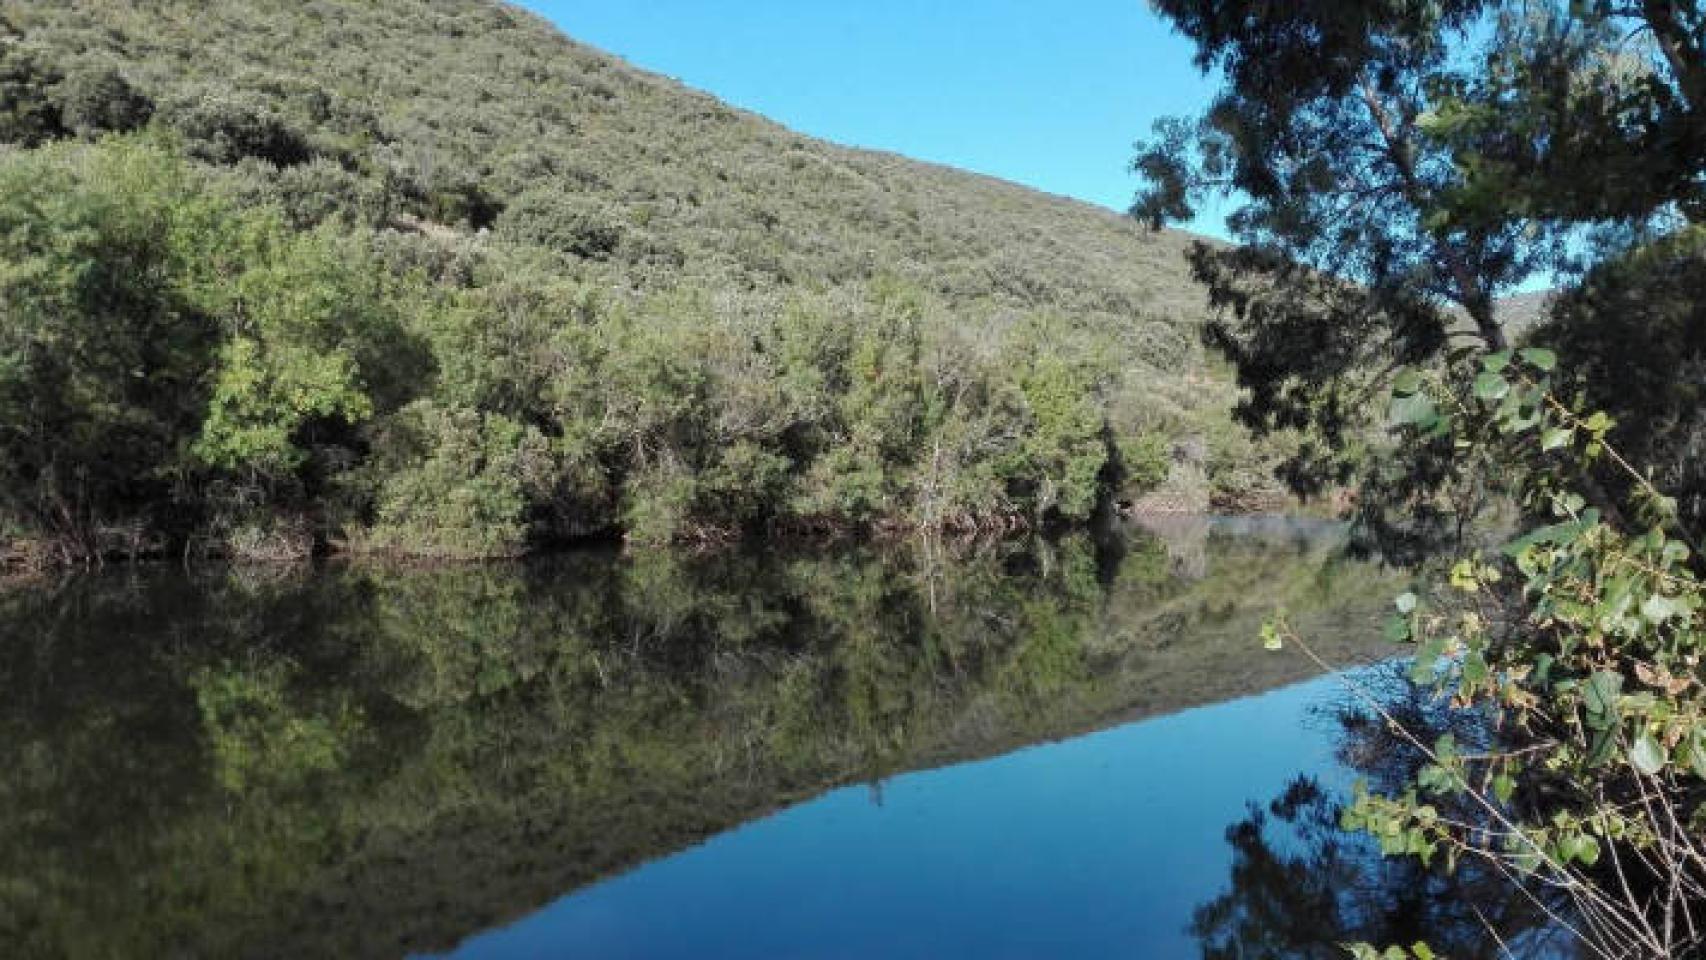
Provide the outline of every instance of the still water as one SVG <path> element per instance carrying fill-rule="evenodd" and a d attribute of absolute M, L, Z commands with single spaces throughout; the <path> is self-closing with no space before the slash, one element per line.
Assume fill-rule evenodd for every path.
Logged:
<path fill-rule="evenodd" d="M 1339 956 L 1338 941 L 1431 935 L 1461 956 L 1491 955 L 1464 905 L 1476 904 L 1516 936 L 1537 925 L 1471 874 L 1442 880 L 1380 858 L 1333 828 L 1335 804 L 1384 756 L 1347 710 L 1343 685 L 1294 654 L 1265 654 L 1254 640 L 1260 621 L 1279 606 L 1334 664 L 1369 664 L 1393 655 L 1376 637 L 1394 576 L 1341 556 L 1335 529 L 1308 523 L 1192 520 L 1085 536 L 944 551 L 860 549 L 705 555 L 584 553 L 520 565 L 415 569 L 333 565 L 311 570 L 140 568 L 9 587 L 0 593 L 0 939 L 7 957 L 1126 957 Z"/>

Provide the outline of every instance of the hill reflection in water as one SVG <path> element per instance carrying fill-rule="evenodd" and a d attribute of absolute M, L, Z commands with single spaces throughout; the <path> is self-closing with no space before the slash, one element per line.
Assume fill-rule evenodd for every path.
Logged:
<path fill-rule="evenodd" d="M 702 917 L 745 891 L 747 912 L 721 911 L 728 955 L 763 953 L 812 915 L 876 925 L 873 903 L 930 916 L 920 930 L 1013 920 L 1072 954 L 1074 903 L 1134 904 L 1133 876 L 1186 877 L 1159 888 L 1181 907 L 1168 931 L 1142 910 L 1118 921 L 1164 941 L 1188 923 L 1201 878 L 1227 870 L 1224 829 L 1281 777 L 1326 757 L 1323 737 L 1297 720 L 1305 694 L 1294 691 L 1015 754 L 996 762 L 913 779 L 900 776 L 1244 696 L 1304 679 L 1310 670 L 1296 657 L 1264 655 L 1253 641 L 1260 619 L 1282 604 L 1338 663 L 1387 655 L 1372 628 L 1391 590 L 1387 574 L 1337 558 L 1334 530 L 1286 525 L 1233 533 L 1208 523 L 1163 538 L 1134 530 L 934 552 L 865 549 L 768 555 L 576 554 L 523 565 L 421 569 L 131 570 L 8 590 L 0 606 L 0 936 L 23 956 L 377 956 L 499 948 L 479 932 L 638 888 L 624 923 L 667 925 L 696 897 Z M 558 955 L 672 955 L 615 933 L 616 940 L 557 943 Z M 955 914 L 934 884 L 952 882 L 996 892 Z M 812 879 L 837 875 L 877 898 L 856 902 Z M 1068 826 L 1080 841 L 1076 854 L 1050 857 Z M 882 844 L 870 833 L 909 824 Z"/>

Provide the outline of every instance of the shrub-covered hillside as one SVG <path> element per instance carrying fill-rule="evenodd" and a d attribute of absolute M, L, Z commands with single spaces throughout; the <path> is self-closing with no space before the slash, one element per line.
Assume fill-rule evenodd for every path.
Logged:
<path fill-rule="evenodd" d="M 987 528 L 1084 519 L 1108 500 L 1157 488 L 1200 502 L 1265 493 L 1265 457 L 1227 423 L 1232 388 L 1196 344 L 1202 296 L 1185 275 L 1182 234 L 1152 234 L 1110 212 L 982 177 L 811 140 L 572 42 L 529 13 L 483 0 L 139 0 L 0 0 L 0 219 L 0 506 L 9 532 L 69 559 L 119 547 L 198 546 L 254 556 L 294 556 L 324 544 L 442 556 L 506 555 L 561 537 L 614 532 L 653 542 L 788 529 Z"/>

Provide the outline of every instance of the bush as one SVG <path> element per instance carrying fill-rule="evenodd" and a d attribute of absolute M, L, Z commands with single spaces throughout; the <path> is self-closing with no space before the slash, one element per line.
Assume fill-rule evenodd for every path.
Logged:
<path fill-rule="evenodd" d="M 625 225 L 611 210 L 598 201 L 554 188 L 539 188 L 520 193 L 496 221 L 495 227 L 499 236 L 516 243 L 538 246 L 585 259 L 605 259 L 613 256 L 623 241 Z"/>
<path fill-rule="evenodd" d="M 164 120 L 183 137 L 185 147 L 192 157 L 216 164 L 229 165 L 248 157 L 263 160 L 281 168 L 307 162 L 312 156 L 306 137 L 291 125 L 260 96 L 248 93 L 207 92 L 168 104 L 162 112 Z"/>
<path fill-rule="evenodd" d="M 1108 457 L 1102 413 L 1094 399 L 1094 387 L 1086 378 L 1055 357 L 1043 354 L 1021 378 L 1021 386 L 1030 420 L 1023 444 L 1010 457 L 1004 474 L 1034 515 L 1040 517 L 1051 514 L 1078 521 L 1087 519 L 1097 506 L 1103 491 L 1101 484 Z"/>
<path fill-rule="evenodd" d="M 1156 489 L 1168 478 L 1172 465 L 1172 443 L 1166 435 L 1161 433 L 1145 433 L 1133 437 L 1121 438 L 1114 443 L 1118 469 L 1117 475 L 1118 493 L 1124 499 L 1133 500 Z"/>
<path fill-rule="evenodd" d="M 351 429 L 378 414 L 399 408 L 420 389 L 427 361 L 424 350 L 403 327 L 399 295 L 376 269 L 364 237 L 326 228 L 295 236 L 280 235 L 276 220 L 254 226 L 254 244 L 241 273 L 219 286 L 220 312 L 242 312 L 211 371 L 214 386 L 205 423 L 193 450 L 202 462 L 221 470 L 240 471 L 275 484 L 301 479 L 315 447 L 354 444 Z"/>
<path fill-rule="evenodd" d="M 137 90 L 116 70 L 109 67 L 78 70 L 71 73 L 53 93 L 60 106 L 63 125 L 71 132 L 89 139 L 103 133 L 125 133 L 139 129 L 148 123 L 154 112 L 154 103 Z"/>
<path fill-rule="evenodd" d="M 310 229 L 335 218 L 341 218 L 353 225 L 380 227 L 390 222 L 400 199 L 389 192 L 383 184 L 351 172 L 332 160 L 320 158 L 278 171 L 271 181 L 270 196 L 256 197 L 258 201 L 273 200 L 280 206 L 292 227 L 303 230 Z"/>
<path fill-rule="evenodd" d="M 208 266 L 202 259 L 220 214 L 172 159 L 154 148 L 125 142 L 100 148 L 66 144 L 0 158 L 0 314 L 0 509 L 39 531 L 50 532 L 77 555 L 94 550 L 101 524 L 147 516 L 164 525 L 175 521 L 168 508 L 183 501 L 188 468 L 183 446 L 204 415 L 206 378 L 221 333 L 216 319 L 199 300 L 195 274 Z"/>
<path fill-rule="evenodd" d="M 530 508 L 554 482 L 555 468 L 548 441 L 538 432 L 504 417 L 461 408 L 444 408 L 423 400 L 409 407 L 390 424 L 389 454 L 397 468 L 384 476 L 379 495 L 378 521 L 363 539 L 366 547 L 420 556 L 459 559 L 517 555 L 527 550 L 530 533 Z"/>
<path fill-rule="evenodd" d="M 61 73 L 40 54 L 12 38 L 0 37 L 0 143 L 32 147 L 66 135 L 62 114 L 53 89 L 62 79 Z"/>

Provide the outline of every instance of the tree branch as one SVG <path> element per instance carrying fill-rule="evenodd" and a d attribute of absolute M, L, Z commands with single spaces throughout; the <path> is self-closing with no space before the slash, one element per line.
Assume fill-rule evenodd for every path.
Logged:
<path fill-rule="evenodd" d="M 1460 251 L 1444 239 L 1436 236 L 1433 240 L 1435 249 L 1444 260 L 1457 290 L 1457 299 L 1474 321 L 1481 338 L 1490 350 L 1503 350 L 1507 343 L 1502 327 L 1496 322 L 1491 297 Z M 1387 111 L 1365 79 L 1360 86 L 1361 95 L 1385 143 L 1387 157 L 1397 170 L 1404 184 L 1406 195 L 1412 206 L 1420 210 L 1425 194 L 1409 150 L 1409 144 L 1395 128 Z"/>

